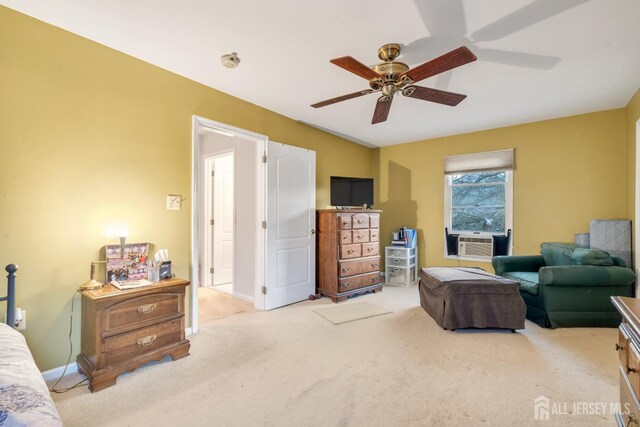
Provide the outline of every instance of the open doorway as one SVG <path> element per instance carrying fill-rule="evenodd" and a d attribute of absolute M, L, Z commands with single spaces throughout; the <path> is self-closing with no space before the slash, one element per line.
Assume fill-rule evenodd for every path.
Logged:
<path fill-rule="evenodd" d="M 203 286 L 228 294 L 233 295 L 234 245 L 235 225 L 234 168 L 234 152 L 232 151 L 205 158 L 205 192 L 204 197 L 207 223 L 206 224 L 204 252 L 203 254 L 204 266 Z"/>

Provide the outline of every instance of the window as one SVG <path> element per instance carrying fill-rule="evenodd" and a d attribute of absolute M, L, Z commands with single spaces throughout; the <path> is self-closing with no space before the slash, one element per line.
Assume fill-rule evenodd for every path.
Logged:
<path fill-rule="evenodd" d="M 445 225 L 449 234 L 445 240 L 445 256 L 458 256 L 483 261 L 489 261 L 494 253 L 509 253 L 512 243 L 509 237 L 499 239 L 493 236 L 506 236 L 512 228 L 513 220 L 513 187 L 514 149 L 450 156 L 445 158 L 445 201 Z"/>
<path fill-rule="evenodd" d="M 459 173 L 447 176 L 447 190 L 445 195 L 448 208 L 446 214 L 446 224 L 451 233 L 457 233 L 461 234 L 468 233 L 506 234 L 507 230 L 511 228 L 511 200 L 512 186 L 511 171 L 490 171 L 484 172 Z"/>

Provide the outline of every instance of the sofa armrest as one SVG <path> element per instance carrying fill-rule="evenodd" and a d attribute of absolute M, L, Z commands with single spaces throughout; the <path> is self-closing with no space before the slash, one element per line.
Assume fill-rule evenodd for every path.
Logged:
<path fill-rule="evenodd" d="M 539 286 L 587 287 L 610 286 L 623 286 L 632 284 L 636 278 L 635 273 L 630 269 L 625 267 L 611 266 L 550 266 L 539 269 Z"/>
<path fill-rule="evenodd" d="M 628 267 L 626 264 L 626 263 L 622 258 L 615 256 L 611 256 L 611 258 L 615 266 L 624 267 Z"/>
<path fill-rule="evenodd" d="M 540 268 L 545 266 L 544 260 L 541 255 L 534 255 L 530 256 L 496 256 L 492 258 L 492 264 L 496 275 L 501 275 L 504 273 L 516 271 L 521 272 L 537 272 Z"/>

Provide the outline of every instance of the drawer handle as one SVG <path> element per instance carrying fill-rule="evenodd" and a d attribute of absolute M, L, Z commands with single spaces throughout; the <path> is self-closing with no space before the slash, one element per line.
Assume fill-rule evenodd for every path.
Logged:
<path fill-rule="evenodd" d="M 361 239 L 364 237 L 361 235 L 357 235 L 357 239 Z"/>
<path fill-rule="evenodd" d="M 350 283 L 346 282 L 348 283 L 343 283 L 343 287 L 347 287 L 350 286 Z"/>
<path fill-rule="evenodd" d="M 372 263 L 371 266 L 373 268 L 377 268 L 378 266 L 378 264 Z"/>
<path fill-rule="evenodd" d="M 346 234 L 344 237 L 343 235 L 343 240 L 347 240 L 348 236 Z"/>
<path fill-rule="evenodd" d="M 358 219 L 357 222 L 359 224 L 363 223 L 364 221 L 362 219 Z"/>
<path fill-rule="evenodd" d="M 627 367 L 626 372 L 627 370 L 627 374 L 632 373 L 636 373 L 638 372 L 637 369 L 629 367 Z"/>
<path fill-rule="evenodd" d="M 392 271 L 393 272 L 398 272 L 401 270 L 397 268 L 393 268 Z"/>
<path fill-rule="evenodd" d="M 624 350 L 624 347 L 620 346 L 617 342 L 615 345 L 616 349 L 616 351 Z"/>
<path fill-rule="evenodd" d="M 626 416 L 628 417 L 628 421 L 625 427 L 629 427 L 633 426 L 637 427 L 638 426 L 638 422 L 634 414 L 632 413 L 630 413 Z"/>
<path fill-rule="evenodd" d="M 371 247 L 367 248 L 368 253 L 369 252 L 371 252 L 375 249 Z"/>
<path fill-rule="evenodd" d="M 151 345 L 156 339 L 156 335 L 152 335 L 141 338 L 137 342 L 138 346 L 144 347 L 145 346 Z"/>
<path fill-rule="evenodd" d="M 376 280 L 375 276 L 374 278 L 373 276 L 371 279 L 372 282 L 375 282 Z"/>
<path fill-rule="evenodd" d="M 393 263 L 397 263 L 396 264 L 400 262 L 400 260 L 398 259 L 393 259 Z"/>
<path fill-rule="evenodd" d="M 391 252 L 395 255 L 397 255 L 399 252 L 400 251 L 394 250 Z"/>
<path fill-rule="evenodd" d="M 350 271 L 350 268 L 348 267 L 344 268 L 343 267 L 342 272 L 345 273 Z"/>
<path fill-rule="evenodd" d="M 139 313 L 144 314 L 150 313 L 154 311 L 157 307 L 157 303 L 151 303 L 153 304 L 148 304 L 139 306 L 137 310 Z"/>
<path fill-rule="evenodd" d="M 349 249 L 348 251 L 347 249 L 347 254 L 351 254 L 355 252 L 355 250 L 353 249 Z"/>

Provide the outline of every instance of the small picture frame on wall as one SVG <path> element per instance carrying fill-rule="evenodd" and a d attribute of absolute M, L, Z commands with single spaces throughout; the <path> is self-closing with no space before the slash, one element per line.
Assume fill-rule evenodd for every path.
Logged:
<path fill-rule="evenodd" d="M 142 279 L 147 279 L 148 269 L 149 243 L 124 244 L 124 251 L 121 255 L 121 245 L 105 245 L 106 263 L 106 282 L 114 281 L 119 282 L 134 281 Z"/>

